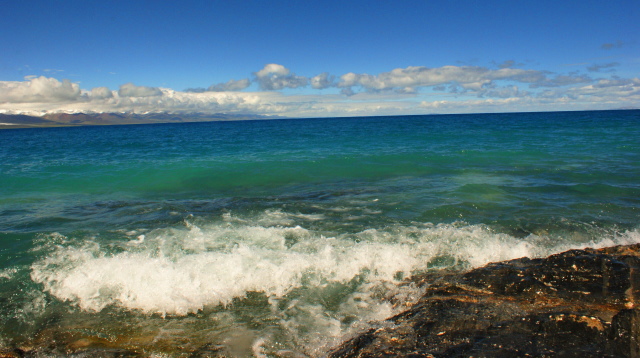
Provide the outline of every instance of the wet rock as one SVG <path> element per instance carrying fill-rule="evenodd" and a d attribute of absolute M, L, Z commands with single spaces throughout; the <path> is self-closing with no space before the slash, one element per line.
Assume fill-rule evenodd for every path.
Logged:
<path fill-rule="evenodd" d="M 23 351 L 19 349 L 7 349 L 3 350 L 0 350 L 0 358 L 19 358 L 24 356 L 24 351 Z"/>
<path fill-rule="evenodd" d="M 627 297 L 627 290 L 631 287 L 630 274 L 632 267 L 637 267 L 639 262 L 636 257 L 618 257 L 586 250 L 572 250 L 543 259 L 533 259 L 524 258 L 501 263 L 490 264 L 482 268 L 469 272 L 463 276 L 463 282 L 476 287 L 488 290 L 494 293 L 505 295 L 551 295 L 561 297 L 574 298 L 581 297 L 586 300 L 612 303 L 625 301 Z"/>
<path fill-rule="evenodd" d="M 4 351 L 0 351 L 0 358 L 31 358 L 54 357 L 86 358 L 122 358 L 137 357 L 141 356 L 137 353 L 123 349 L 111 348 L 113 349 L 95 348 L 90 349 L 86 349 L 71 353 L 56 349 L 23 350 L 19 349 L 16 349 Z"/>
<path fill-rule="evenodd" d="M 425 288 L 423 296 L 408 310 L 380 323 L 374 328 L 344 343 L 329 353 L 329 357 L 388 357 L 393 356 L 418 357 L 640 357 L 640 309 L 633 308 L 640 302 L 640 244 L 596 250 L 573 250 L 541 259 L 523 258 L 489 265 L 461 274 L 442 272 L 425 275 L 418 280 Z"/>
<path fill-rule="evenodd" d="M 8 357 L 17 358 L 69 357 L 78 358 L 109 358 L 142 357 L 140 353 L 123 347 L 105 340 L 94 337 L 74 339 L 72 334 L 58 334 L 50 335 L 45 331 L 40 331 L 38 344 L 21 346 L 7 351 L 0 350 L 0 358 Z"/>
<path fill-rule="evenodd" d="M 613 318 L 610 336 L 613 349 L 620 356 L 631 357 L 635 358 L 640 357 L 640 310 L 636 309 L 624 309 Z"/>

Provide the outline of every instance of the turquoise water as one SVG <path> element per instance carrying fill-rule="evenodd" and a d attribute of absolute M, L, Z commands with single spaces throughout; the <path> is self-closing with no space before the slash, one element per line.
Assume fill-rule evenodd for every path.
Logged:
<path fill-rule="evenodd" d="M 220 345 L 236 356 L 321 356 L 324 350 L 377 319 L 383 319 L 400 309 L 398 302 L 412 299 L 419 291 L 405 280 L 422 271 L 442 268 L 467 269 L 495 261 L 524 256 L 542 256 L 575 247 L 602 246 L 640 242 L 640 110 L 614 111 L 311 119 L 3 130 L 0 134 L 0 347 L 43 347 L 55 340 L 59 354 L 88 346 L 123 347 L 147 354 L 184 355 L 208 344 Z"/>

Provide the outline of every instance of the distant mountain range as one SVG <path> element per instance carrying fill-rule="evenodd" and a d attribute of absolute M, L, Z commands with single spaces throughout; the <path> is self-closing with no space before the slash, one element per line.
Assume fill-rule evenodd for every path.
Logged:
<path fill-rule="evenodd" d="M 133 113 L 51 113 L 40 116 L 34 116 L 18 114 L 0 114 L 0 129 L 7 128 L 42 127 L 67 126 L 92 125 L 112 125 L 135 124 L 167 123 L 198 122 L 234 120 L 269 119 L 280 118 L 275 116 L 242 115 L 234 114 L 215 114 L 195 113 L 181 114 L 158 112 L 141 114 Z"/>

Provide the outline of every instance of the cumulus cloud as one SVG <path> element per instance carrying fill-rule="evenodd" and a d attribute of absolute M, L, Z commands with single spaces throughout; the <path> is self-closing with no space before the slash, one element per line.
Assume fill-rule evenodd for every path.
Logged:
<path fill-rule="evenodd" d="M 496 70 L 475 66 L 445 66 L 438 68 L 431 68 L 419 66 L 411 66 L 406 68 L 399 68 L 376 75 L 348 73 L 340 77 L 340 81 L 336 86 L 344 88 L 359 86 L 368 91 L 376 91 L 397 90 L 404 91 L 408 89 L 412 90 L 419 87 L 428 87 L 452 84 L 455 89 L 461 88 L 465 90 L 477 91 L 497 80 L 515 81 L 519 82 L 532 83 L 544 81 L 546 77 L 544 73 L 540 71 L 506 68 Z"/>
<path fill-rule="evenodd" d="M 121 97 L 149 97 L 158 96 L 162 95 L 162 91 L 158 88 L 154 87 L 141 86 L 137 86 L 132 83 L 127 83 L 120 86 L 120 89 L 118 91 L 118 95 Z"/>
<path fill-rule="evenodd" d="M 308 86 L 309 81 L 307 77 L 297 76 L 288 69 L 281 65 L 277 64 L 266 64 L 262 70 L 254 73 L 257 82 L 262 90 L 272 91 L 273 90 L 278 90 L 286 88 L 296 88 Z"/>
<path fill-rule="evenodd" d="M 335 77 L 331 75 L 330 75 L 326 72 L 324 72 L 320 74 L 315 76 L 310 79 L 311 87 L 315 89 L 325 89 L 331 87 L 335 85 Z"/>
<path fill-rule="evenodd" d="M 97 100 L 110 98 L 114 97 L 112 92 L 109 88 L 105 87 L 96 87 L 91 90 L 90 94 L 90 98 L 93 100 Z"/>
<path fill-rule="evenodd" d="M 247 79 L 242 79 L 237 81 L 233 79 L 225 83 L 221 83 L 210 86 L 207 91 L 219 92 L 232 91 L 240 91 L 245 89 L 250 86 L 251 82 Z"/>
<path fill-rule="evenodd" d="M 0 82 L 0 103 L 18 103 L 51 102 L 55 103 L 69 101 L 74 101 L 80 98 L 81 92 L 79 85 L 68 80 L 60 81 L 54 78 L 49 78 L 42 76 L 38 77 L 28 76 L 25 81 L 8 81 Z"/>

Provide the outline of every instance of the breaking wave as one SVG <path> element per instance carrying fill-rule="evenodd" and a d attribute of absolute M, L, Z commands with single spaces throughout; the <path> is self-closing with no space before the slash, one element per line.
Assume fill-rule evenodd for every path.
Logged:
<path fill-rule="evenodd" d="M 397 284 L 416 273 L 435 268 L 472 268 L 491 262 L 527 256 L 539 257 L 572 248 L 599 247 L 640 242 L 640 235 L 633 231 L 579 243 L 569 239 L 561 240 L 531 234 L 523 239 L 493 231 L 489 226 L 460 223 L 434 225 L 429 223 L 364 230 L 356 233 L 331 236 L 326 233 L 311 231 L 301 226 L 253 225 L 242 219 L 226 214 L 219 223 L 198 225 L 187 222 L 180 228 L 162 228 L 141 233 L 136 231 L 125 232 L 121 240 L 109 241 L 81 238 L 76 240 L 55 234 L 40 249 L 48 253 L 31 266 L 32 281 L 43 284 L 45 291 L 62 300 L 71 302 L 86 311 L 99 311 L 110 305 L 146 313 L 166 315 L 184 315 L 202 310 L 207 306 L 227 305 L 251 292 L 261 292 L 270 297 L 283 297 L 297 289 L 326 285 L 332 283 L 346 284 L 355 280 L 364 284 L 383 282 Z M 288 222 L 288 214 L 280 212 L 266 213 L 270 218 L 277 214 L 280 221 Z"/>

